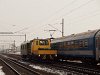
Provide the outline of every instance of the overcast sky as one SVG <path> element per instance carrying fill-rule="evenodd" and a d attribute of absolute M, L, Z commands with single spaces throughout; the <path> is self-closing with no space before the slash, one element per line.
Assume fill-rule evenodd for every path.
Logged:
<path fill-rule="evenodd" d="M 41 38 L 46 38 L 50 37 L 50 33 L 47 31 L 43 31 L 45 30 L 49 30 L 53 29 L 53 30 L 55 29 L 51 27 L 47 24 L 49 24 L 56 28 L 60 30 L 60 31 L 56 31 L 54 35 L 52 36 L 57 37 L 61 37 L 61 27 L 62 18 L 64 18 L 64 35 L 66 36 L 71 34 L 83 32 L 89 30 L 91 30 L 100 29 L 100 0 L 0 0 L 0 32 L 12 32 L 25 33 L 27 34 L 27 38 L 28 40 L 31 39 L 38 37 Z M 15 36 L 14 38 L 16 38 Z M 1 39 L 2 41 L 2 38 Z"/>

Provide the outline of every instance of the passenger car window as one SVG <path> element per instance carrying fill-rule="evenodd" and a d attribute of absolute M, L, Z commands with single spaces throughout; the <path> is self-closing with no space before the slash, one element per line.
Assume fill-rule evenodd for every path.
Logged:
<path fill-rule="evenodd" d="M 82 48 L 84 43 L 83 40 L 80 40 L 79 43 L 80 48 Z"/>
<path fill-rule="evenodd" d="M 67 41 L 67 45 L 70 45 L 72 43 L 68 42 Z"/>
<path fill-rule="evenodd" d="M 84 47 L 88 47 L 88 40 L 85 40 L 84 43 Z"/>
<path fill-rule="evenodd" d="M 71 41 L 71 45 L 75 44 L 74 43 L 74 41 Z"/>

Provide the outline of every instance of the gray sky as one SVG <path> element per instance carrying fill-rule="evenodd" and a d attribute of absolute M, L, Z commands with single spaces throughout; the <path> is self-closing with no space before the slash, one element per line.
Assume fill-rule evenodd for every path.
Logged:
<path fill-rule="evenodd" d="M 42 38 L 46 38 L 50 37 L 50 36 L 49 32 L 43 30 L 45 30 L 54 29 L 47 24 L 49 24 L 53 25 L 55 27 L 60 30 L 61 30 L 61 19 L 63 18 L 65 19 L 64 28 L 64 35 L 70 35 L 70 34 L 83 32 L 89 30 L 99 29 L 100 27 L 100 0 L 0 0 L 0 32 L 6 31 L 13 32 L 20 31 L 21 34 L 22 32 L 27 34 L 27 39 L 32 39 L 37 37 Z M 59 37 L 61 36 L 61 32 L 58 31 L 57 30 L 53 36 L 55 37 Z M 16 38 L 15 36 L 14 38 Z M 2 38 L 1 39 L 2 41 Z"/>

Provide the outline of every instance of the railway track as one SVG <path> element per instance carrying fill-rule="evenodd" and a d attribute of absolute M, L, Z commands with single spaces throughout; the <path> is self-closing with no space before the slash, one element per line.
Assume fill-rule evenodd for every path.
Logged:
<path fill-rule="evenodd" d="M 6 59 L 2 57 L 0 57 L 0 60 L 8 66 L 15 74 L 16 75 L 42 75 L 42 74 L 33 70 L 22 65 L 17 62 L 14 61 L 10 59 Z"/>
<path fill-rule="evenodd" d="M 80 64 L 74 65 L 73 63 L 71 64 L 67 64 L 69 63 L 63 64 L 61 66 L 61 62 L 60 64 L 53 64 L 49 65 L 51 66 L 65 70 L 69 70 L 73 72 L 73 71 L 76 72 L 80 73 L 84 75 L 86 74 L 87 75 L 100 75 L 100 70 L 98 69 L 99 70 L 92 68 L 88 68 L 90 67 L 83 66 Z"/>
<path fill-rule="evenodd" d="M 57 69 L 66 71 L 70 73 L 72 75 L 74 74 L 79 75 L 100 75 L 100 66 L 96 65 L 98 66 L 86 65 L 81 63 L 77 63 L 73 62 L 75 63 L 71 62 L 54 62 L 47 64 L 49 63 L 42 63 L 35 61 L 37 62 L 32 61 L 32 63 L 34 62 L 36 64 L 40 64 L 47 67 L 57 68 Z M 29 62 L 30 63 L 31 65 L 31 62 Z"/>
<path fill-rule="evenodd" d="M 49 63 L 43 64 L 45 63 L 39 63 L 41 64 L 48 67 L 57 68 L 57 69 L 69 72 L 71 75 L 75 74 L 78 75 L 100 75 L 100 66 L 96 65 L 98 66 L 94 65 L 95 66 L 81 63 L 71 62 L 50 62 L 52 63 L 47 64 Z"/>

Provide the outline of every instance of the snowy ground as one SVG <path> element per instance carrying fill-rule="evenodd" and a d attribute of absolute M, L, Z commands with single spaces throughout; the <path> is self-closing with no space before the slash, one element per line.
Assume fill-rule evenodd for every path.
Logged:
<path fill-rule="evenodd" d="M 22 53 L 20 52 L 14 52 L 16 53 L 12 53 L 15 54 L 20 55 Z"/>
<path fill-rule="evenodd" d="M 100 65 L 100 63 L 96 64 L 99 65 Z"/>
<path fill-rule="evenodd" d="M 21 52 L 14 52 L 16 53 L 12 52 L 9 52 L 9 54 L 14 54 L 21 55 Z"/>
<path fill-rule="evenodd" d="M 40 65 L 31 64 L 27 62 L 23 61 L 18 60 L 20 61 L 19 62 L 30 66 L 31 67 L 38 70 L 46 71 L 46 72 L 55 74 L 60 75 L 72 75 L 74 74 L 68 71 L 60 70 L 62 69 L 59 70 L 55 68 L 48 67 Z M 13 58 L 9 57 L 5 55 L 1 55 L 7 58 L 13 59 L 16 60 Z M 78 61 L 76 62 L 81 63 L 82 62 Z M 4 74 L 0 74 L 1 75 L 6 75 Z M 71 62 L 72 62 L 72 61 L 68 61 Z M 75 62 L 77 61 L 74 61 Z"/>
<path fill-rule="evenodd" d="M 4 67 L 0 66 L 0 75 L 5 75 L 5 74 L 2 70 L 2 68 Z"/>
<path fill-rule="evenodd" d="M 77 61 L 73 60 L 75 61 L 67 60 L 67 62 L 71 62 L 82 63 L 81 61 L 78 61 L 76 60 Z"/>
<path fill-rule="evenodd" d="M 67 74 L 73 75 L 69 72 L 66 72 L 62 70 L 59 70 L 52 68 L 45 67 L 36 65 L 28 65 L 30 66 L 35 69 L 36 69 L 48 72 L 49 73 L 51 73 L 59 75 L 69 75 Z"/>

